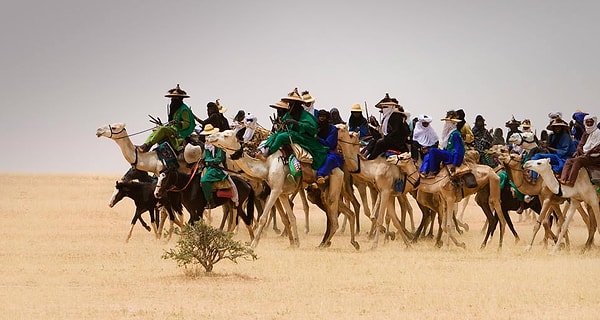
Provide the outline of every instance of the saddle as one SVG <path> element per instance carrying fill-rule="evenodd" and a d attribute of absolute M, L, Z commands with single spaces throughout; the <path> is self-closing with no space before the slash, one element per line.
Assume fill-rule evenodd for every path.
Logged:
<path fill-rule="evenodd" d="M 463 162 L 463 164 L 455 169 L 453 173 L 451 171 L 451 179 L 457 182 L 462 182 L 465 186 L 469 188 L 473 188 L 477 187 L 477 182 L 475 176 L 472 172 L 471 168 L 468 164 Z"/>
<path fill-rule="evenodd" d="M 177 154 L 170 144 L 166 141 L 158 145 L 155 150 L 159 159 L 167 169 L 177 169 L 179 166 L 177 156 Z"/>
<path fill-rule="evenodd" d="M 595 166 L 593 167 L 584 167 L 588 172 L 591 182 L 598 187 L 600 187 L 600 166 Z"/>

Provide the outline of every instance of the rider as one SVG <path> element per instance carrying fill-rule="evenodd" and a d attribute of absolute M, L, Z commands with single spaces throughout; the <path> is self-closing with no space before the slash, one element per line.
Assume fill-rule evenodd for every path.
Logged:
<path fill-rule="evenodd" d="M 417 121 L 414 128 L 412 140 L 411 151 L 411 155 L 413 159 L 418 160 L 420 157 L 422 160 L 431 148 L 437 148 L 439 144 L 439 138 L 433 127 L 430 124 L 432 120 L 427 114 L 422 114 L 418 116 Z"/>
<path fill-rule="evenodd" d="M 318 133 L 317 133 L 320 143 L 329 148 L 324 164 L 318 169 L 316 182 L 319 184 L 325 183 L 325 177 L 329 176 L 332 170 L 343 165 L 344 161 L 343 157 L 337 152 L 338 136 L 337 127 L 330 123 L 331 117 L 330 113 L 324 109 L 318 110 Z"/>
<path fill-rule="evenodd" d="M 351 114 L 348 123 L 349 127 L 348 130 L 352 132 L 358 132 L 360 140 L 367 138 L 369 135 L 369 127 L 368 120 L 363 116 L 362 111 L 360 104 L 354 104 L 351 109 Z"/>
<path fill-rule="evenodd" d="M 452 110 L 447 112 L 446 117 L 440 120 L 445 121 L 445 124 L 442 133 L 442 139 L 440 142 L 440 146 L 444 149 L 433 148 L 426 154 L 420 169 L 421 177 L 424 178 L 429 178 L 434 177 L 440 171 L 440 163 L 446 164 L 451 172 L 462 164 L 465 152 L 465 145 L 461 134 L 456 125 L 461 121 L 454 110 Z"/>
<path fill-rule="evenodd" d="M 289 110 L 281 118 L 283 126 L 279 132 L 271 134 L 267 140 L 261 148 L 262 150 L 256 154 L 257 158 L 265 161 L 267 156 L 278 151 L 280 147 L 288 145 L 292 142 L 299 145 L 312 155 L 313 159 L 311 167 L 317 171 L 324 162 L 327 155 L 328 147 L 322 145 L 317 139 L 317 125 L 316 118 L 304 109 L 304 101 L 298 93 L 296 89 L 281 99 L 289 104 Z"/>
<path fill-rule="evenodd" d="M 183 98 L 190 98 L 185 91 L 181 90 L 179 84 L 177 84 L 176 88 L 169 90 L 165 97 L 172 98 L 169 106 L 168 123 L 160 126 L 149 135 L 144 144 L 137 146 L 137 150 L 141 152 L 147 152 L 154 144 L 161 143 L 168 140 L 175 151 L 179 151 L 183 145 L 184 139 L 190 136 L 195 127 L 195 123 L 194 116 L 191 110 L 187 105 L 183 103 Z"/>
<path fill-rule="evenodd" d="M 205 170 L 202 174 L 201 179 L 202 191 L 210 207 L 214 207 L 212 199 L 212 188 L 214 183 L 220 181 L 227 179 L 228 175 L 223 170 L 223 164 L 225 161 L 225 154 L 223 150 L 207 142 L 205 142 L 204 160 Z M 208 124 L 203 128 L 205 129 L 199 134 L 205 136 L 215 133 L 219 133 L 219 129 L 212 126 L 212 124 Z"/>
<path fill-rule="evenodd" d="M 398 100 L 390 97 L 388 93 L 375 107 L 380 108 L 383 115 L 381 130 L 383 137 L 376 140 L 370 141 L 364 151 L 368 154 L 367 159 L 372 160 L 376 158 L 382 153 L 388 150 L 395 150 L 401 152 L 408 152 L 407 142 L 410 136 L 410 129 L 406 121 L 407 115 L 404 111 L 403 107 L 398 104 Z"/>

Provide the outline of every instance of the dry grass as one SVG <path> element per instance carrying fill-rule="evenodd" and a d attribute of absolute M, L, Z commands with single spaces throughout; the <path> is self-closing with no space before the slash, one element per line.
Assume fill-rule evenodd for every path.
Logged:
<path fill-rule="evenodd" d="M 537 237 L 532 252 L 524 253 L 524 242 L 531 237 L 532 223 L 516 223 L 523 241 L 514 245 L 511 235 L 507 236 L 503 251 L 497 252 L 497 235 L 484 251 L 478 249 L 483 236 L 478 232 L 483 223 L 483 213 L 471 204 L 465 217 L 473 230 L 459 237 L 468 245 L 467 251 L 452 247 L 449 251 L 434 249 L 432 242 L 422 242 L 407 250 L 399 241 L 382 244 L 376 251 L 366 250 L 369 246 L 363 232 L 358 239 L 364 249 L 357 253 L 350 247 L 348 234 L 335 235 L 332 249 L 316 250 L 324 228 L 324 216 L 316 210 L 311 218 L 311 234 L 301 234 L 301 249 L 289 249 L 287 238 L 278 237 L 269 229 L 257 249 L 259 260 L 252 262 L 242 260 L 238 265 L 225 260 L 215 266 L 215 275 L 195 278 L 187 277 L 174 261 L 161 259 L 162 252 L 176 243 L 156 240 L 138 225 L 129 244 L 124 243 L 133 210 L 132 201 L 126 199 L 112 209 L 106 207 L 117 177 L 98 176 L 30 175 L 0 174 L 0 213 L 3 220 L 1 226 L 0 318 L 11 319 L 49 318 L 94 319 L 120 318 L 143 319 L 225 319 L 233 318 L 288 319 L 346 318 L 351 319 L 415 318 L 490 318 L 494 319 L 563 318 L 586 319 L 598 318 L 598 298 L 600 294 L 597 283 L 600 255 L 597 249 L 582 255 L 579 251 L 585 239 L 585 227 L 578 216 L 571 226 L 573 250 L 550 256 L 540 244 L 541 234 Z M 237 239 L 248 241 L 246 229 L 240 229 Z M 304 222 L 302 214 L 297 211 L 299 230 Z M 369 223 L 362 216 L 364 230 Z M 219 210 L 214 223 L 221 219 Z"/>

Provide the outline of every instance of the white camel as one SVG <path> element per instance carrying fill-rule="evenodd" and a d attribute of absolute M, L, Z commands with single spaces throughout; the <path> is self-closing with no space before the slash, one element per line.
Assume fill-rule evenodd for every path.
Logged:
<path fill-rule="evenodd" d="M 125 127 L 125 123 L 115 123 L 108 125 L 99 127 L 96 133 L 97 137 L 106 137 L 115 141 L 121 150 L 122 153 L 127 162 L 131 164 L 134 168 L 159 175 L 164 166 L 162 162 L 155 151 L 143 152 L 138 152 L 135 146 L 131 141 Z M 179 170 L 188 174 L 192 171 L 187 168 L 185 161 L 179 161 Z M 191 148 L 202 148 L 199 146 L 195 146 L 187 145 Z"/>
<path fill-rule="evenodd" d="M 251 246 L 256 247 L 259 242 L 262 231 L 268 219 L 268 214 L 278 198 L 287 214 L 289 226 L 285 225 L 290 230 L 288 234 L 291 246 L 295 247 L 299 246 L 299 241 L 295 214 L 291 208 L 288 196 L 297 190 L 302 184 L 289 181 L 287 177 L 290 172 L 289 167 L 282 162 L 281 158 L 283 154 L 279 150 L 272 154 L 264 161 L 250 157 L 244 153 L 234 161 L 245 173 L 253 177 L 267 182 L 271 190 L 264 207 L 254 239 Z M 327 207 L 328 226 L 320 247 L 329 247 L 332 238 L 338 227 L 337 217 L 340 204 L 340 197 L 343 180 L 343 172 L 338 167 L 330 174 L 328 191 L 322 193 L 323 202 Z M 239 151 L 241 146 L 233 131 L 228 130 L 210 135 L 206 138 L 208 142 L 224 150 L 227 154 L 231 155 Z M 351 243 L 356 249 L 360 248 L 355 240 L 354 217 L 351 216 Z M 347 214 L 346 210 L 341 211 Z"/>
<path fill-rule="evenodd" d="M 600 218 L 600 212 L 599 197 L 596 191 L 596 187 L 591 183 L 590 178 L 585 168 L 581 168 L 576 179 L 574 186 L 562 185 L 554 175 L 550 163 L 550 159 L 529 160 L 525 163 L 524 168 L 537 172 L 543 179 L 543 184 L 555 194 L 564 198 L 569 198 L 573 201 L 583 201 L 592 212 L 588 212 L 590 224 L 588 228 L 592 230 L 592 237 L 594 229 L 598 228 L 598 232 L 600 232 L 600 226 L 596 223 Z M 557 252 L 561 240 L 568 228 L 568 225 L 571 220 L 577 206 L 570 205 L 556 243 L 553 250 Z M 584 250 L 589 249 L 593 243 L 593 238 L 585 244 Z"/>

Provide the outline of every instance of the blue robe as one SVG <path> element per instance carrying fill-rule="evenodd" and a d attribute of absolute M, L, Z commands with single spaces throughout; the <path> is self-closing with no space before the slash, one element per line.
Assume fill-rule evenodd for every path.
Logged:
<path fill-rule="evenodd" d="M 327 155 L 323 164 L 317 171 L 317 176 L 323 177 L 327 176 L 331 174 L 332 170 L 343 165 L 344 161 L 343 157 L 337 152 L 338 133 L 337 128 L 333 125 L 329 125 L 329 132 L 325 139 L 319 137 L 319 142 L 325 146 L 329 148 Z"/>
<path fill-rule="evenodd" d="M 460 131 L 455 129 L 451 132 L 446 149 L 431 148 L 425 156 L 419 172 L 427 173 L 428 172 L 436 173 L 440 171 L 440 162 L 444 165 L 452 164 L 456 167 L 460 166 L 463 161 L 465 153 L 465 146 Z"/>

